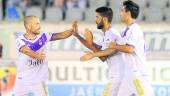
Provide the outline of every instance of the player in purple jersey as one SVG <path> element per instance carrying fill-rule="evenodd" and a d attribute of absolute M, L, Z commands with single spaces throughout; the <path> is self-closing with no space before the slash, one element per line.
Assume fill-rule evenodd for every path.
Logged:
<path fill-rule="evenodd" d="M 14 88 L 13 93 L 14 96 L 46 96 L 48 95 L 46 91 L 44 89 L 44 83 L 47 81 L 48 77 L 48 63 L 46 59 L 46 50 L 45 46 L 47 42 L 52 41 L 63 39 L 67 38 L 71 36 L 74 30 L 74 28 L 70 28 L 70 29 L 63 32 L 57 33 L 49 33 L 41 32 L 40 29 L 40 21 L 38 17 L 34 16 L 27 16 L 24 21 L 24 25 L 26 30 L 26 33 L 17 38 L 16 42 L 18 54 L 19 56 L 17 66 L 17 74 Z M 74 27 L 74 23 L 73 26 L 71 27 Z"/>

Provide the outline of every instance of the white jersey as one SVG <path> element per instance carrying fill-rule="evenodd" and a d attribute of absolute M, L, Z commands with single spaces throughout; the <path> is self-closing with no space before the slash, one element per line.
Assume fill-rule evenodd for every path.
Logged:
<path fill-rule="evenodd" d="M 144 36 L 143 32 L 138 24 L 134 23 L 129 26 L 121 33 L 122 39 L 121 43 L 124 44 L 134 47 L 134 53 L 130 54 L 126 54 L 125 52 L 125 66 L 131 68 L 129 69 L 133 69 L 135 72 L 135 70 L 139 70 L 140 71 L 140 75 L 147 75 L 146 67 L 144 66 L 146 66 L 145 63 L 145 43 Z M 131 66 L 132 65 L 134 66 Z"/>
<path fill-rule="evenodd" d="M 45 47 L 47 42 L 50 41 L 52 34 L 48 33 L 40 33 L 34 40 L 30 40 L 25 37 L 25 35 L 21 35 L 21 36 L 17 38 L 16 42 L 18 54 L 19 59 L 17 63 L 17 72 L 16 81 L 15 85 L 20 84 L 28 86 L 31 85 L 41 83 L 42 81 L 46 81 L 48 78 L 48 64 L 47 60 L 40 60 L 32 58 L 26 55 L 21 52 L 20 51 L 21 48 L 25 46 L 27 46 L 32 50 L 36 52 L 43 51 L 46 53 L 45 51 L 46 47 Z"/>
<path fill-rule="evenodd" d="M 124 73 L 125 71 L 124 77 L 123 77 L 118 96 L 126 96 L 124 95 L 131 96 L 154 96 L 154 93 L 148 79 L 148 74 L 145 63 L 145 43 L 143 31 L 141 29 L 136 23 L 133 23 L 133 24 L 129 26 L 121 33 L 122 39 L 122 41 L 118 43 L 123 45 L 125 44 L 134 47 L 134 53 L 124 53 L 124 61 L 125 67 Z"/>
<path fill-rule="evenodd" d="M 121 52 L 118 52 L 112 55 L 107 58 L 107 63 L 109 67 L 109 78 L 120 77 L 122 72 L 123 63 L 122 56 Z M 104 34 L 102 45 L 102 50 L 107 49 L 109 44 L 112 42 L 119 42 L 117 41 L 121 40 L 121 36 L 119 32 L 113 28 L 109 28 Z"/>

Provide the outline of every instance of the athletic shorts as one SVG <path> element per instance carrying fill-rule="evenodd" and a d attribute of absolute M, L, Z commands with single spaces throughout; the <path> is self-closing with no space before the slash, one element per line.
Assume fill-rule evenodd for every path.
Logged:
<path fill-rule="evenodd" d="M 102 92 L 101 96 L 117 96 L 117 94 L 118 94 L 121 81 L 121 79 L 119 78 L 113 78 L 111 79 L 110 79 L 108 83 L 104 89 L 103 94 Z"/>
<path fill-rule="evenodd" d="M 47 93 L 45 86 L 45 84 L 43 83 L 38 84 L 33 85 L 29 86 L 31 85 L 27 86 L 20 84 L 16 84 L 13 91 L 13 96 L 48 96 Z"/>
<path fill-rule="evenodd" d="M 154 92 L 150 83 L 149 84 L 148 76 L 141 75 L 141 76 L 133 74 L 134 75 L 129 75 L 131 74 L 127 75 L 126 73 L 126 77 L 125 75 L 121 83 L 119 91 L 117 96 L 155 96 L 154 93 Z"/>

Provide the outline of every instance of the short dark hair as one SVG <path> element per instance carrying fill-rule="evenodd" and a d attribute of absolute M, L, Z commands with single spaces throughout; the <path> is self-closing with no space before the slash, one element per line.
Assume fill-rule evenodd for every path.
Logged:
<path fill-rule="evenodd" d="M 112 22 L 113 14 L 113 10 L 111 8 L 107 7 L 100 7 L 95 10 L 95 11 L 100 14 L 100 15 L 104 17 L 105 15 L 107 17 L 109 22 L 111 23 Z"/>
<path fill-rule="evenodd" d="M 132 18 L 136 19 L 138 17 L 140 9 L 139 5 L 134 2 L 130 0 L 125 1 L 123 2 L 123 6 L 125 6 L 126 13 L 128 11 L 130 11 Z"/>

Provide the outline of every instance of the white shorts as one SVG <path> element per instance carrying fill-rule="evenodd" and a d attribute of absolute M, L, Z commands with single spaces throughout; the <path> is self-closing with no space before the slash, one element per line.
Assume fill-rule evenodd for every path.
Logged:
<path fill-rule="evenodd" d="M 135 76 L 133 77 L 129 76 L 125 76 L 120 86 L 119 91 L 117 96 L 154 96 L 154 92 L 152 88 L 150 82 L 149 84 L 148 76 L 139 76 L 135 77 Z"/>
<path fill-rule="evenodd" d="M 119 89 L 121 81 L 121 79 L 119 78 L 114 78 L 110 79 L 108 84 L 106 86 L 102 94 L 100 95 L 103 96 L 117 96 Z"/>
<path fill-rule="evenodd" d="M 39 84 L 29 86 L 25 86 L 21 84 L 16 84 L 13 91 L 13 96 L 48 96 L 47 93 L 47 92 L 45 88 L 43 83 Z"/>

